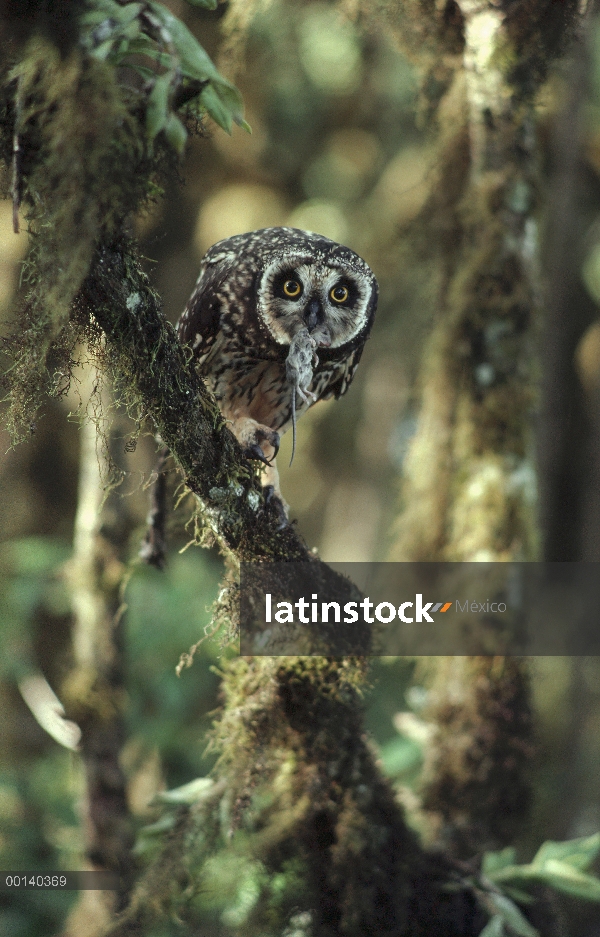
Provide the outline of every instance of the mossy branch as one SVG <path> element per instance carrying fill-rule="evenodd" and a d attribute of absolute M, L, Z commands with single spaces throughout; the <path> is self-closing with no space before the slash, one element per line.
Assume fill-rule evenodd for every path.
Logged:
<path fill-rule="evenodd" d="M 97 250 L 90 271 L 75 302 L 76 318 L 93 317 L 106 336 L 105 362 L 123 402 L 138 420 L 148 417 L 182 471 L 188 488 L 197 496 L 200 520 L 211 532 L 236 572 L 240 562 L 309 562 L 314 568 L 314 588 L 342 603 L 360 598 L 358 590 L 346 579 L 315 558 L 290 523 L 282 528 L 280 511 L 264 497 L 255 465 L 248 461 L 219 412 L 216 401 L 190 363 L 190 353 L 178 340 L 173 327 L 162 314 L 159 297 L 152 289 L 136 255 L 132 242 L 124 239 Z M 311 635 L 304 653 L 364 653 L 370 645 L 371 633 L 367 624 L 355 633 Z M 282 575 L 281 590 L 285 595 L 287 582 Z"/>
<path fill-rule="evenodd" d="M 158 855 L 136 886 L 129 908 L 107 933 L 112 937 L 130 937 L 147 932 L 168 915 L 185 920 L 191 933 L 203 933 L 206 922 L 201 905 L 217 890 L 225 906 L 234 906 L 241 881 L 251 881 L 258 894 L 252 910 L 242 923 L 227 926 L 227 934 L 249 937 L 292 933 L 292 920 L 305 920 L 306 927 L 293 932 L 322 937 L 365 937 L 425 937 L 434 933 L 450 937 L 478 937 L 488 916 L 478 905 L 476 893 L 459 867 L 442 855 L 423 851 L 414 832 L 407 826 L 390 784 L 382 777 L 363 729 L 360 696 L 366 668 L 365 661 L 316 658 L 252 658 L 231 660 L 224 675 L 225 710 L 213 736 L 222 754 L 213 774 L 214 780 L 190 805 L 176 808 L 171 829 Z M 231 866 L 240 871 L 232 880 Z"/>
<path fill-rule="evenodd" d="M 489 3 L 467 0 L 435 5 L 428 0 L 406 0 L 401 9 L 418 23 L 420 10 L 430 7 L 428 53 L 415 53 L 424 72 L 430 70 L 432 42 L 439 58 L 450 49 L 447 39 L 461 26 L 451 63 L 455 75 L 438 109 L 441 134 L 439 183 L 422 218 L 435 229 L 441 272 L 437 319 L 422 363 L 420 419 L 405 462 L 402 509 L 390 560 L 507 561 L 539 559 L 539 528 L 536 513 L 537 471 L 532 417 L 538 394 L 537 332 L 543 313 L 539 245 L 539 216 L 544 197 L 543 152 L 536 131 L 539 113 L 538 94 L 553 64 L 582 22 L 575 0 L 559 4 L 541 0 Z M 426 759 L 422 804 L 435 815 L 437 842 L 463 857 L 508 843 L 525 816 L 531 793 L 532 720 L 527 662 L 469 657 L 439 666 L 431 692 L 430 718 L 436 727 Z"/>
<path fill-rule="evenodd" d="M 106 335 L 108 366 L 117 377 L 128 405 L 140 414 L 148 416 L 183 472 L 187 485 L 200 501 L 203 517 L 225 552 L 235 552 L 241 560 L 309 560 L 311 555 L 291 525 L 278 531 L 280 516 L 274 506 L 265 503 L 256 471 L 227 427 L 212 396 L 189 362 L 189 353 L 178 341 L 173 326 L 163 317 L 158 296 L 152 289 L 129 241 L 98 249 L 89 274 L 76 300 L 76 306 L 92 314 Z"/>

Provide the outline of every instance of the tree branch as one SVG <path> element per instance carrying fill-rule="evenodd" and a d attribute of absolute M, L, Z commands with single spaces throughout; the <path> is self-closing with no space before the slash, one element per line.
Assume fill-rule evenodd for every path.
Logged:
<path fill-rule="evenodd" d="M 188 487 L 197 497 L 201 519 L 210 530 L 237 574 L 240 562 L 261 563 L 310 562 L 312 587 L 332 601 L 360 600 L 358 589 L 311 554 L 291 523 L 281 530 L 281 516 L 275 505 L 265 500 L 256 470 L 243 455 L 238 442 L 226 426 L 214 399 L 190 363 L 188 351 L 179 343 L 172 325 L 163 317 L 158 296 L 152 290 L 129 241 L 100 248 L 75 304 L 81 314 L 92 315 L 107 337 L 107 363 L 130 410 L 149 417 L 181 469 Z M 372 635 L 368 624 L 360 623 L 354 631 L 347 628 L 345 634 L 313 634 L 303 646 L 303 653 L 335 654 L 367 653 Z M 285 596 L 290 587 L 287 577 L 281 573 L 281 593 Z"/>
<path fill-rule="evenodd" d="M 130 242 L 124 241 L 98 250 L 76 303 L 91 313 L 108 338 L 110 369 L 120 376 L 121 387 L 129 379 L 136 399 L 127 401 L 152 419 L 159 434 L 181 468 L 188 486 L 200 501 L 203 518 L 226 553 L 236 552 L 240 559 L 253 560 L 307 561 L 313 557 L 291 525 L 279 531 L 280 516 L 274 505 L 265 503 L 256 471 L 245 458 L 234 436 L 227 428 L 214 400 L 189 361 L 189 355 L 178 341 L 173 326 L 163 317 L 158 296 L 151 288 Z"/>

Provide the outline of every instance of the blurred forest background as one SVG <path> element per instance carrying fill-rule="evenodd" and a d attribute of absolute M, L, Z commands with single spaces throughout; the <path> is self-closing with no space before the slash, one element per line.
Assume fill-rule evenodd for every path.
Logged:
<path fill-rule="evenodd" d="M 442 265 L 422 217 L 440 174 L 439 125 L 429 115 L 445 81 L 443 62 L 420 93 L 417 72 L 379 20 L 355 20 L 351 0 L 340 11 L 329 3 L 275 0 L 254 10 L 242 44 L 222 40 L 226 5 L 212 13 L 192 9 L 182 0 L 170 0 L 168 6 L 181 17 L 242 91 L 251 137 L 236 127 L 230 137 L 207 121 L 206 135 L 191 140 L 181 167 L 181 181 L 136 222 L 148 270 L 174 323 L 193 288 L 203 251 L 221 238 L 261 227 L 284 224 L 316 231 L 350 246 L 368 261 L 380 282 L 380 304 L 375 326 L 351 390 L 341 401 L 320 403 L 300 421 L 295 463 L 288 469 L 291 439 L 285 437 L 279 461 L 282 489 L 303 536 L 325 561 L 385 560 L 393 549 L 403 463 L 417 424 L 420 364 L 442 277 Z M 71 663 L 68 568 L 77 502 L 82 418 L 90 388 L 84 374 L 65 396 L 48 403 L 30 440 L 11 450 L 5 433 L 0 441 L 0 868 L 41 870 L 82 868 L 82 773 L 78 755 L 61 748 L 38 725 L 18 692 L 19 679 L 39 669 L 58 693 Z M 541 173 L 551 194 L 542 217 L 546 291 L 562 303 L 560 344 L 566 360 L 558 388 L 567 409 L 557 482 L 542 479 L 548 559 L 600 559 L 600 533 L 589 529 L 600 436 L 600 26 L 594 21 L 575 62 L 566 58 L 555 69 L 537 104 L 544 152 Z M 203 635 L 223 570 L 216 552 L 187 546 L 189 505 L 184 501 L 169 519 L 169 561 L 164 573 L 146 567 L 135 558 L 144 532 L 149 478 L 157 449 L 152 437 L 142 436 L 134 452 L 125 452 L 131 427 L 117 418 L 115 429 L 125 473 L 118 491 L 126 521 L 130 575 L 125 594 L 127 741 L 123 754 L 130 806 L 140 827 L 154 821 L 153 796 L 208 773 L 213 762 L 205 738 L 218 698 L 220 650 L 214 641 L 203 642 L 191 669 L 174 674 L 180 654 Z M 519 854 L 526 861 L 542 840 L 582 836 L 600 830 L 600 662 L 596 659 L 544 658 L 532 662 L 537 744 L 532 817 L 518 837 Z M 418 713 L 426 697 L 426 664 L 398 659 L 373 660 L 366 721 L 385 770 L 409 802 L 423 759 Z M 7 937 L 35 937 L 58 932 L 75 894 L 43 893 L 0 897 L 0 931 Z M 10 203 L 0 203 L 0 317 L 7 324 L 28 236 L 12 234 Z M 600 934 L 596 910 L 582 910 L 581 934 Z M 566 215 L 553 212 L 555 193 L 564 194 L 566 171 L 570 188 Z M 226 929 L 227 915 L 218 908 L 206 913 Z M 565 134 L 569 137 L 569 160 L 563 155 Z"/>

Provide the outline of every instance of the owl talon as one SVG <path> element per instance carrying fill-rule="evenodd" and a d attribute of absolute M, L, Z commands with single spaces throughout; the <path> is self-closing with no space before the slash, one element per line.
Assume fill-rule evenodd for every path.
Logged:
<path fill-rule="evenodd" d="M 254 444 L 245 448 L 243 451 L 245 457 L 251 460 L 258 460 L 267 466 L 271 466 L 271 461 L 267 460 L 263 451 L 258 444 Z"/>
<path fill-rule="evenodd" d="M 253 433 L 254 441 L 248 445 L 247 450 L 261 453 L 262 457 L 261 461 L 266 460 L 264 464 L 272 465 L 278 453 L 280 445 L 280 437 L 278 433 L 269 429 L 258 426 Z M 262 448 L 262 443 L 266 443 L 273 449 L 273 453 L 268 460 Z M 255 458 L 261 458 L 257 454 Z"/>

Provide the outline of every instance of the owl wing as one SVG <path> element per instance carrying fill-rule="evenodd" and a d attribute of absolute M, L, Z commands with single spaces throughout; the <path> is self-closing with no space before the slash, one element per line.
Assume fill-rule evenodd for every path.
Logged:
<path fill-rule="evenodd" d="M 318 392 L 318 399 L 328 400 L 333 396 L 338 399 L 347 391 L 353 379 L 363 351 L 363 344 L 353 350 L 344 360 L 336 364 L 332 362 L 325 365 L 328 372 L 328 379 L 322 391 Z"/>
<path fill-rule="evenodd" d="M 224 274 L 223 268 L 209 263 L 205 260 L 202 265 L 199 277 L 195 288 L 177 325 L 177 334 L 181 343 L 190 345 L 193 349 L 195 358 L 203 360 L 210 351 L 220 331 L 221 303 L 219 295 L 219 287 L 223 280 Z"/>
<path fill-rule="evenodd" d="M 240 276 L 244 273 L 244 263 L 247 253 L 251 250 L 257 235 L 262 232 L 251 232 L 247 234 L 237 235 L 214 244 L 207 252 L 202 260 L 198 279 L 194 290 L 178 323 L 177 330 L 178 337 L 181 342 L 192 346 L 195 358 L 202 362 L 214 347 L 221 333 L 223 305 L 232 299 L 231 284 L 227 290 L 227 283 L 235 269 Z"/>

